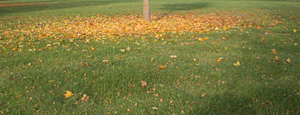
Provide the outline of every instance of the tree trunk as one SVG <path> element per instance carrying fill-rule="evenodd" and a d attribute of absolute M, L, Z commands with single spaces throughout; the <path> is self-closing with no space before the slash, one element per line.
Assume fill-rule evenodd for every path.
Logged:
<path fill-rule="evenodd" d="M 150 22 L 151 21 L 150 8 L 150 0 L 144 0 L 144 17 L 146 20 Z"/>

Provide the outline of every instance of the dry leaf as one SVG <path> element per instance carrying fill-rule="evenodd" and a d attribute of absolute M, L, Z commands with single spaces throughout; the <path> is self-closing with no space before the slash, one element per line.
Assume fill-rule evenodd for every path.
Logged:
<path fill-rule="evenodd" d="M 207 94 L 206 93 L 202 93 L 201 96 L 201 97 L 205 97 Z"/>
<path fill-rule="evenodd" d="M 168 67 L 164 65 L 160 65 L 159 68 L 162 69 L 166 69 Z"/>
<path fill-rule="evenodd" d="M 291 59 L 289 57 L 286 61 L 287 63 L 291 63 Z"/>
<path fill-rule="evenodd" d="M 240 61 L 237 61 L 237 62 L 233 64 L 233 65 L 237 67 L 240 66 Z"/>
<path fill-rule="evenodd" d="M 65 98 L 70 98 L 73 94 L 71 91 L 67 90 L 66 91 L 65 95 L 64 93 Z"/>
<path fill-rule="evenodd" d="M 107 64 L 109 63 L 109 60 L 102 60 L 102 63 Z"/>
<path fill-rule="evenodd" d="M 218 64 L 219 63 L 224 59 L 221 57 L 219 57 L 217 60 Z"/>
<path fill-rule="evenodd" d="M 279 54 L 278 53 L 276 49 L 272 49 L 272 53 L 275 55 Z"/>
<path fill-rule="evenodd" d="M 274 59 L 275 61 L 279 61 L 279 57 L 277 56 L 275 56 Z"/>
<path fill-rule="evenodd" d="M 124 49 L 120 49 L 120 52 L 124 53 L 126 50 Z"/>
<path fill-rule="evenodd" d="M 141 81 L 141 85 L 142 87 L 146 87 L 147 86 L 147 82 L 145 81 Z"/>
<path fill-rule="evenodd" d="M 170 58 L 174 59 L 178 57 L 176 55 L 172 55 L 171 54 Z"/>
<path fill-rule="evenodd" d="M 164 99 L 160 98 L 160 102 L 163 102 L 163 100 Z"/>
<path fill-rule="evenodd" d="M 132 49 L 129 47 L 127 47 L 126 50 L 128 52 Z"/>
<path fill-rule="evenodd" d="M 153 110 L 158 110 L 158 107 L 152 107 Z"/>

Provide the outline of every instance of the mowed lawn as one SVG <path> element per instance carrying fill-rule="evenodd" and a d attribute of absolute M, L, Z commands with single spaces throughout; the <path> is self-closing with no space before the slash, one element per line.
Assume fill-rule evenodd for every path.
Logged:
<path fill-rule="evenodd" d="M 296 0 L 157 0 L 151 0 L 152 22 L 147 22 L 142 19 L 143 0 L 0 0 L 0 114 L 8 115 L 55 114 L 67 115 L 72 114 L 100 114 L 125 114 L 150 115 L 154 114 L 171 115 L 185 114 L 190 115 L 295 115 L 300 114 L 300 2 Z"/>

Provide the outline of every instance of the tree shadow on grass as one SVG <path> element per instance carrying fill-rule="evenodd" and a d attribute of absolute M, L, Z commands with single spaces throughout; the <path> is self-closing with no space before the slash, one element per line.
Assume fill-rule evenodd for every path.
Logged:
<path fill-rule="evenodd" d="M 300 96 L 295 93 L 293 87 L 289 86 L 281 85 L 281 88 L 270 86 L 266 87 L 264 86 L 255 88 L 246 93 L 237 93 L 232 91 L 228 91 L 222 94 L 212 96 L 206 98 L 204 102 L 198 104 L 195 108 L 198 108 L 191 114 L 204 115 L 221 115 L 219 114 L 228 115 L 235 115 L 242 114 L 246 115 L 269 114 L 298 114 L 300 113 L 300 106 L 298 105 L 300 102 Z"/>
<path fill-rule="evenodd" d="M 132 2 L 134 1 L 132 0 L 125 0 L 123 1 L 119 0 L 115 0 L 113 1 L 80 1 L 56 2 L 50 2 L 52 1 L 47 2 L 33 3 L 30 5 L 24 5 L 4 7 L 0 7 L 0 15 L 2 15 L 2 16 L 14 13 L 30 12 L 34 11 L 51 10 L 63 9 L 70 8 L 82 7 L 97 6 L 102 6 L 111 4 L 115 3 Z M 22 4 L 21 2 L 20 4 Z"/>
<path fill-rule="evenodd" d="M 222 92 L 214 93 L 203 98 L 195 96 L 197 104 L 193 107 L 196 108 L 191 114 L 204 115 L 241 115 L 239 114 L 248 115 L 281 115 L 285 114 L 296 115 L 300 115 L 300 108 L 299 104 L 300 102 L 299 77 L 299 71 L 297 67 L 299 63 L 295 62 L 288 64 L 284 62 L 268 62 L 269 59 L 265 49 L 271 49 L 275 47 L 271 43 L 267 44 L 268 40 L 276 43 L 275 39 L 281 39 L 279 38 L 272 38 L 266 37 L 267 41 L 263 42 L 257 38 L 262 37 L 255 32 L 254 33 L 258 35 L 248 34 L 250 35 L 244 34 L 239 35 L 235 34 L 227 34 L 234 40 L 238 42 L 241 40 L 247 40 L 247 44 L 240 45 L 246 47 L 255 48 L 257 50 L 249 52 L 249 48 L 237 49 L 231 49 L 241 51 L 240 55 L 249 61 L 248 62 L 244 60 L 240 67 L 231 72 L 232 73 L 231 80 L 228 80 L 222 89 Z M 298 49 L 291 45 L 277 45 L 275 49 L 279 49 L 282 53 L 295 55 Z M 247 58 L 257 56 L 263 57 L 260 59 L 256 59 L 250 62 Z"/>
<path fill-rule="evenodd" d="M 175 11 L 183 11 L 192 10 L 204 8 L 209 6 L 209 3 L 203 2 L 200 2 L 196 3 L 185 3 L 169 4 L 164 4 L 162 8 L 160 9 L 172 12 Z"/>

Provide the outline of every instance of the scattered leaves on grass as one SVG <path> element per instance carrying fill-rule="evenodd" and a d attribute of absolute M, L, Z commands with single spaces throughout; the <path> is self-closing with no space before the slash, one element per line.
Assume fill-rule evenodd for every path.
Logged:
<path fill-rule="evenodd" d="M 150 38 L 165 39 L 170 37 L 170 33 L 178 33 L 178 35 L 182 35 L 188 32 L 206 33 L 215 32 L 220 32 L 221 30 L 216 28 L 226 28 L 221 31 L 228 31 L 239 28 L 243 25 L 248 25 L 246 24 L 251 22 L 245 17 L 224 12 L 222 15 L 217 14 L 213 13 L 200 15 L 190 14 L 175 14 L 169 15 L 162 17 L 158 15 L 153 15 L 153 21 L 149 22 L 145 21 L 142 17 L 136 15 L 124 16 L 111 16 L 101 15 L 85 17 L 80 17 L 80 16 L 44 18 L 42 17 L 36 18 L 28 17 L 27 21 L 30 23 L 20 23 L 11 26 L 11 28 L 4 27 L 4 28 L 0 26 L 0 30 L 2 30 L 2 34 L 0 34 L 1 40 L 6 39 L 16 38 L 20 38 L 19 41 L 26 41 L 27 38 L 36 38 L 40 40 L 47 39 L 56 40 L 67 39 L 68 41 L 73 43 L 77 39 L 81 39 L 85 41 L 85 43 L 90 43 L 92 40 L 97 41 L 101 40 L 108 39 L 115 41 L 114 39 L 118 39 L 123 36 L 129 36 L 132 38 L 140 38 L 146 40 Z M 208 37 L 198 37 L 198 40 L 204 41 L 208 39 Z M 47 47 L 50 47 L 54 45 L 48 44 Z M 25 18 L 17 20 L 20 22 Z"/>

